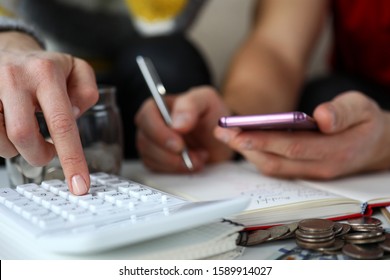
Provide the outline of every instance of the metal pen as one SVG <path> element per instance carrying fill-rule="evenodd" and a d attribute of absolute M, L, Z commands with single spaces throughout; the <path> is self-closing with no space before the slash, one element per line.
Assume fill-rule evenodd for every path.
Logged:
<path fill-rule="evenodd" d="M 168 126 L 172 126 L 172 119 L 170 115 L 167 107 L 164 101 L 163 97 L 166 93 L 166 90 L 160 79 L 154 66 L 152 62 L 149 58 L 141 56 L 137 56 L 136 61 L 141 72 L 146 82 L 160 112 L 165 122 Z M 190 171 L 193 170 L 193 164 L 189 156 L 187 148 L 185 147 L 181 154 L 183 160 L 186 166 Z"/>

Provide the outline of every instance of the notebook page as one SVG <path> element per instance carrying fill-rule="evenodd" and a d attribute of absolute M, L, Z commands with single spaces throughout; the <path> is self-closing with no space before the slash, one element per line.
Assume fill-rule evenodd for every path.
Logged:
<path fill-rule="evenodd" d="M 371 204 L 385 202 L 390 202 L 390 172 L 378 172 L 380 173 L 375 173 L 353 176 L 335 180 L 326 181 L 302 181 L 301 183 L 317 188 L 317 189 L 329 191 L 333 193 L 348 197 L 363 202 L 367 202 Z"/>
<path fill-rule="evenodd" d="M 137 176 L 135 179 L 162 190 L 194 201 L 220 199 L 241 196 L 241 195 L 251 197 L 251 202 L 247 209 L 247 211 L 289 204 L 293 204 L 308 201 L 312 201 L 328 199 L 340 199 L 340 201 L 346 200 L 339 196 L 324 190 L 315 189 L 304 185 L 298 184 L 296 181 L 279 179 L 263 176 L 250 165 L 246 163 L 233 163 L 229 162 L 209 166 L 203 171 L 199 173 L 186 175 L 168 174 L 157 174 L 146 171 L 142 172 L 137 172 Z"/>

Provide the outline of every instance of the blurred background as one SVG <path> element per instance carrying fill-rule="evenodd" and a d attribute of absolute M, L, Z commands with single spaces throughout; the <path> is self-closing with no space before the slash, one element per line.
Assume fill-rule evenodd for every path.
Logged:
<path fill-rule="evenodd" d="M 201 49 L 208 60 L 213 74 L 215 84 L 220 85 L 226 68 L 227 68 L 231 57 L 245 36 L 250 24 L 250 20 L 257 0 L 209 0 L 201 10 L 196 20 L 189 31 L 190 36 Z M 319 42 L 316 50 L 313 55 L 312 61 L 309 68 L 308 76 L 316 76 L 326 71 L 326 60 L 330 37 L 329 26 L 326 26 L 323 31 L 322 38 Z"/>

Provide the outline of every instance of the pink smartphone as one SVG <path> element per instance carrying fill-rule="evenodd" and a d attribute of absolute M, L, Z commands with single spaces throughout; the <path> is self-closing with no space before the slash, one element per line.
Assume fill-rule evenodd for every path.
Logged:
<path fill-rule="evenodd" d="M 318 128 L 315 121 L 313 118 L 302 112 L 295 111 L 293 112 L 289 112 L 269 114 L 257 115 L 229 116 L 223 117 L 219 119 L 219 126 L 227 128 L 236 127 L 243 129 L 254 130 L 258 129 L 271 130 L 314 130 Z"/>

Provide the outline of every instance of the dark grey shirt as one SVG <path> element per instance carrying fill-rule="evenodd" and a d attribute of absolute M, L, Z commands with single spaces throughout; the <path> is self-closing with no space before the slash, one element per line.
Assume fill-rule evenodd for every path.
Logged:
<path fill-rule="evenodd" d="M 134 18 L 127 7 L 124 0 L 13 0 L 0 0 L 2 6 L 13 11 L 15 15 L 22 19 L 28 24 L 33 26 L 45 39 L 50 47 L 56 50 L 70 53 L 77 56 L 86 57 L 99 57 L 109 55 L 117 51 L 125 41 L 134 40 L 139 36 L 146 36 L 135 27 Z M 183 32 L 189 27 L 205 0 L 187 0 L 186 4 L 179 14 L 174 19 L 174 24 L 171 30 L 161 31 L 165 33 Z"/>

